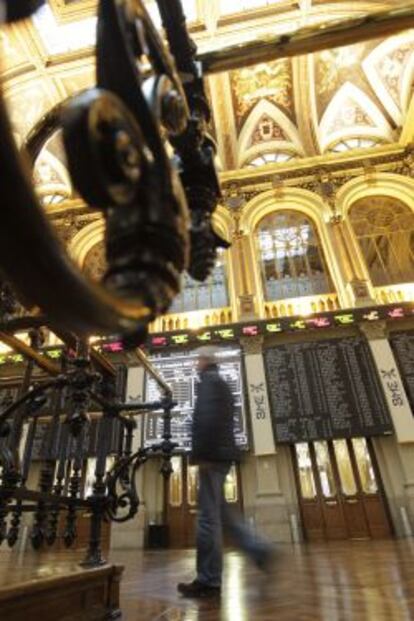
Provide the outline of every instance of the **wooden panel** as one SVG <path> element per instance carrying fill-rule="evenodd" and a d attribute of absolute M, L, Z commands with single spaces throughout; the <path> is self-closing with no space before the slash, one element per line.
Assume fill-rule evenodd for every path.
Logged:
<path fill-rule="evenodd" d="M 344 514 L 342 504 L 339 499 L 335 499 L 322 501 L 324 523 L 326 540 L 339 540 L 347 538 L 348 533 Z"/>
<path fill-rule="evenodd" d="M 57 559 L 56 565 L 46 563 L 36 567 L 21 568 L 10 566 L 6 580 L 4 576 L 0 588 L 0 607 L 2 615 L 8 621 L 21 621 L 25 619 L 41 619 L 45 621 L 102 621 L 110 618 L 115 619 L 120 617 L 119 602 L 120 580 L 123 568 L 109 565 L 102 568 L 87 570 L 82 570 L 74 563 L 60 564 Z"/>
<path fill-rule="evenodd" d="M 293 460 L 305 538 L 310 541 L 353 539 L 376 539 L 388 537 L 393 533 L 379 472 L 371 445 L 367 439 L 346 440 L 346 446 L 342 447 L 348 456 L 346 464 L 349 474 L 348 485 L 341 485 L 339 461 L 343 459 L 335 451 L 333 443 L 318 443 L 299 446 L 308 446 L 309 459 L 312 463 L 312 470 L 315 481 L 314 493 L 316 497 L 311 499 L 302 497 L 297 451 L 292 447 Z M 368 493 L 363 488 L 354 447 L 354 442 L 359 446 L 363 445 L 365 452 L 368 456 L 365 465 L 369 464 L 369 457 L 373 465 L 369 470 L 373 489 L 378 489 L 377 493 Z M 319 444 L 319 459 L 324 458 L 319 466 L 316 449 Z M 329 461 L 326 449 L 327 445 L 329 450 Z M 367 490 L 371 488 L 365 480 Z"/>
<path fill-rule="evenodd" d="M 392 532 L 387 513 L 384 506 L 383 500 L 379 495 L 368 496 L 366 495 L 363 500 L 365 508 L 365 513 L 367 517 L 369 532 L 373 539 L 381 539 L 391 536 Z"/>
<path fill-rule="evenodd" d="M 301 506 L 302 519 L 306 533 L 307 540 L 312 541 L 323 541 L 325 538 L 324 524 L 323 513 L 319 501 L 315 502 L 308 502 L 302 501 Z"/>
<path fill-rule="evenodd" d="M 169 529 L 169 540 L 171 548 L 185 548 L 194 547 L 196 539 L 197 515 L 197 505 L 195 504 L 196 494 L 193 489 L 193 498 L 189 499 L 189 482 L 191 474 L 191 468 L 188 463 L 186 456 L 180 457 L 182 466 L 182 498 L 181 505 L 177 506 L 172 506 L 168 497 L 167 502 L 167 517 Z M 240 474 L 239 467 L 236 471 L 237 480 L 238 500 L 233 506 L 239 510 L 242 510 L 242 504 Z M 225 536 L 224 541 L 226 545 L 232 545 L 232 542 Z"/>
<path fill-rule="evenodd" d="M 168 510 L 169 542 L 171 548 L 180 548 L 187 547 L 186 524 L 186 512 L 183 506 L 179 507 L 170 507 L 169 505 Z"/>
<path fill-rule="evenodd" d="M 360 497 L 343 498 L 345 516 L 349 538 L 354 539 L 366 539 L 370 537 L 370 533 L 366 519 L 363 502 Z"/>

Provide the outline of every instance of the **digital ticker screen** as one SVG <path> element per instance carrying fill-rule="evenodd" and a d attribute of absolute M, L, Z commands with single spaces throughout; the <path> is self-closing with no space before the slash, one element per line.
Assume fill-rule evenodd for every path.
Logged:
<path fill-rule="evenodd" d="M 173 392 L 173 399 L 179 403 L 172 413 L 173 417 L 171 427 L 173 441 L 179 444 L 179 449 L 187 451 L 191 450 L 191 436 L 192 416 L 197 394 L 198 376 L 196 369 L 196 352 L 188 351 L 155 356 L 151 360 Z M 220 373 L 230 386 L 234 397 L 235 409 L 235 428 L 236 442 L 240 448 L 247 449 L 248 445 L 243 397 L 242 362 L 239 348 L 234 347 L 221 349 L 218 357 Z M 145 416 L 144 433 L 144 445 L 149 446 L 162 440 L 162 418 L 161 413 L 150 413 Z M 157 383 L 146 373 L 145 386 L 145 401 L 150 402 L 159 400 L 161 396 Z"/>

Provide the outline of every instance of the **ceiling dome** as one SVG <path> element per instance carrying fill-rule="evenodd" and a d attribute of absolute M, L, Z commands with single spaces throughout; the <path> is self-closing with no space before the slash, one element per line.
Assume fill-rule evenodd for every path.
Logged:
<path fill-rule="evenodd" d="M 412 92 L 414 77 L 414 29 L 385 40 L 378 40 L 291 59 L 283 59 L 208 77 L 207 84 L 214 115 L 212 130 L 217 139 L 222 170 L 282 164 L 299 158 L 373 148 L 409 140 L 410 115 L 414 115 Z M 96 21 L 96 0 L 50 0 L 28 24 L 16 25 L 0 32 L 3 83 L 17 139 L 21 142 L 46 111 L 68 96 L 94 83 L 93 49 Z M 212 49 L 268 33 L 286 32 L 312 24 L 362 15 L 368 12 L 395 7 L 395 1 L 297 0 L 213 0 L 206 2 L 183 0 L 191 28 L 200 50 Z M 154 0 L 148 0 L 147 5 L 155 20 L 159 22 Z"/>

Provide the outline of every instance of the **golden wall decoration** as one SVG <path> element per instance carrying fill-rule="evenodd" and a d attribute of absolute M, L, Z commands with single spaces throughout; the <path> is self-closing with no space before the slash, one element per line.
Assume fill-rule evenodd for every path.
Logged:
<path fill-rule="evenodd" d="M 9 72 L 18 70 L 26 65 L 30 68 L 32 65 L 27 48 L 17 33 L 17 29 L 9 26 L 10 27 L 3 27 L 0 31 L 0 56 L 1 60 L 0 67 L 0 73 L 4 74 Z"/>
<path fill-rule="evenodd" d="M 49 3 L 53 11 L 56 18 L 60 21 L 70 21 L 74 19 L 78 19 L 85 16 L 96 12 L 97 0 L 49 0 Z"/>
<path fill-rule="evenodd" d="M 237 71 L 231 72 L 231 83 L 233 91 L 235 106 L 235 112 L 239 128 L 249 113 L 259 101 L 265 99 L 280 106 L 291 118 L 293 115 L 293 83 L 291 62 L 288 60 L 278 60 L 278 61 L 266 64 L 262 64 L 249 68 L 245 68 Z"/>
<path fill-rule="evenodd" d="M 371 98 L 375 98 L 375 94 L 371 87 L 363 69 L 363 61 L 369 54 L 372 49 L 376 46 L 377 43 L 365 43 L 332 50 L 327 50 L 315 55 L 314 61 L 315 65 L 315 80 L 314 89 L 319 118 L 322 118 L 331 101 L 344 85 L 351 83 Z"/>

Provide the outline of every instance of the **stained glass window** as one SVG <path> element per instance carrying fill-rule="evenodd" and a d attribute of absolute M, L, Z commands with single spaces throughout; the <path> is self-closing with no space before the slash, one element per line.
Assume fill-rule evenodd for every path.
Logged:
<path fill-rule="evenodd" d="M 328 150 L 335 153 L 340 153 L 349 151 L 357 149 L 367 148 L 371 148 L 377 145 L 378 141 L 373 139 L 365 138 L 350 138 L 352 139 L 343 140 L 337 143 Z"/>
<path fill-rule="evenodd" d="M 295 154 L 279 151 L 275 152 L 264 153 L 260 155 L 255 157 L 248 162 L 246 166 L 252 168 L 256 168 L 263 165 L 269 164 L 282 163 L 287 162 L 295 158 Z"/>
<path fill-rule="evenodd" d="M 229 306 L 229 299 L 226 267 L 223 253 L 221 253 L 211 276 L 203 283 L 194 280 L 186 274 L 183 278 L 182 290 L 179 296 L 175 299 L 170 312 L 173 313 L 181 313 L 208 309 L 221 308 Z"/>
<path fill-rule="evenodd" d="M 374 287 L 414 281 L 414 214 L 408 206 L 394 198 L 377 196 L 364 198 L 354 204 L 350 212 L 350 220 L 368 269 Z"/>
<path fill-rule="evenodd" d="M 260 261 L 265 299 L 269 301 L 330 293 L 334 290 L 331 281 L 318 234 L 315 225 L 307 216 L 299 212 L 286 210 L 273 213 L 265 217 L 258 226 L 256 237 Z"/>

